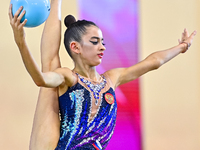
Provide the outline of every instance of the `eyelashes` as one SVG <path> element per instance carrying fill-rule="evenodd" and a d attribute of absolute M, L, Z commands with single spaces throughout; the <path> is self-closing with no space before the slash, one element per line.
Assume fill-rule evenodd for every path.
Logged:
<path fill-rule="evenodd" d="M 97 45 L 99 43 L 97 42 L 89 41 L 94 45 Z"/>
<path fill-rule="evenodd" d="M 91 41 L 90 41 L 93 45 L 97 45 L 98 44 L 98 40 L 97 42 Z M 106 43 L 102 43 L 103 47 L 105 44 Z"/>

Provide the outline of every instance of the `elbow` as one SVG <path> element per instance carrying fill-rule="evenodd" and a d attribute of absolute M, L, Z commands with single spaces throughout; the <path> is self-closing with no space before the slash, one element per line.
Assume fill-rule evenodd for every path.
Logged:
<path fill-rule="evenodd" d="M 154 70 L 155 70 L 159 69 L 162 65 L 163 64 L 159 61 L 158 61 L 154 64 L 153 69 Z"/>
<path fill-rule="evenodd" d="M 153 57 L 151 63 L 152 61 L 152 70 L 157 70 L 158 69 L 162 66 L 163 62 L 157 58 L 155 57 Z"/>
<path fill-rule="evenodd" d="M 45 87 L 45 82 L 43 81 L 34 81 L 35 84 L 39 87 Z"/>
<path fill-rule="evenodd" d="M 41 74 L 43 75 L 39 77 L 34 79 L 33 77 L 33 79 L 34 83 L 39 87 L 48 87 L 48 86 L 47 82 L 45 78 L 45 74 Z"/>

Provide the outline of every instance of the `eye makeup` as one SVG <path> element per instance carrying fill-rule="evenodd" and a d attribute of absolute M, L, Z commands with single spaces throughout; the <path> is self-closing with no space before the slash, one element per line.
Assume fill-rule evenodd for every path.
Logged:
<path fill-rule="evenodd" d="M 91 40 L 94 39 L 98 41 L 90 41 L 93 45 L 97 45 L 99 41 L 102 41 L 102 45 L 106 45 L 103 43 L 103 38 L 101 39 L 98 37 L 91 37 Z"/>

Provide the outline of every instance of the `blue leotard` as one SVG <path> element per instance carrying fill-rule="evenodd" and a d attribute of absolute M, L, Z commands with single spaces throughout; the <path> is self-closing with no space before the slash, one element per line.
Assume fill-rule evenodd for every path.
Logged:
<path fill-rule="evenodd" d="M 106 81 L 106 85 L 101 91 L 99 97 L 99 106 L 94 116 L 91 118 L 92 109 L 94 98 L 93 92 L 78 78 L 78 82 L 73 86 L 68 89 L 63 95 L 59 97 L 59 103 L 61 119 L 61 132 L 59 141 L 57 146 L 55 150 L 100 150 L 104 150 L 108 144 L 113 134 L 114 129 L 116 121 L 117 107 L 115 93 L 110 83 L 111 83 L 110 79 L 106 75 L 102 75 Z M 111 101 L 108 99 L 111 98 Z M 96 84 L 91 84 L 94 85 Z"/>

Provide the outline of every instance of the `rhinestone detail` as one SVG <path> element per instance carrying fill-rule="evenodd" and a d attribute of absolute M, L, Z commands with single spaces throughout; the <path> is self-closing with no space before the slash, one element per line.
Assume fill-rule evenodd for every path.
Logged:
<path fill-rule="evenodd" d="M 95 105 L 98 105 L 99 96 L 100 94 L 99 95 L 100 92 L 105 86 L 107 82 L 104 76 L 101 77 L 103 77 L 103 81 L 101 83 L 94 85 L 96 84 L 93 84 L 89 81 L 80 76 L 78 73 L 76 73 L 78 76 L 80 80 L 81 81 L 91 90 L 95 99 Z"/>

